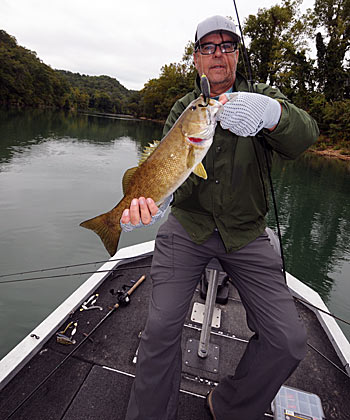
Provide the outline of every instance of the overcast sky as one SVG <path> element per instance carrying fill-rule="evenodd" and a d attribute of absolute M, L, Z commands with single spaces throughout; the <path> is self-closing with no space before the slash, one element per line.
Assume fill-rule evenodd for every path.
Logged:
<path fill-rule="evenodd" d="M 97 1 L 79 0 L 0 0 L 0 29 L 4 30 L 17 39 L 18 44 L 36 52 L 39 58 L 45 63 L 56 69 L 61 69 L 91 75 L 107 75 L 118 79 L 126 88 L 140 90 L 149 79 L 158 77 L 162 65 L 180 61 L 188 41 L 193 40 L 196 27 L 199 22 L 212 15 L 233 16 L 236 23 L 233 0 L 101 0 Z M 256 14 L 259 7 L 270 7 L 276 4 L 281 4 L 280 0 L 266 0 L 262 2 L 257 0 L 236 0 L 241 22 L 250 14 Z M 313 6 L 313 0 L 304 0 L 302 9 Z"/>

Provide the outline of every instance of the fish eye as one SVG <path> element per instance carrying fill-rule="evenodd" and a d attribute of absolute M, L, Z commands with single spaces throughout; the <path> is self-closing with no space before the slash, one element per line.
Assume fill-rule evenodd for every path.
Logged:
<path fill-rule="evenodd" d="M 196 111 L 196 105 L 193 105 L 191 109 L 194 111 L 195 109 Z"/>

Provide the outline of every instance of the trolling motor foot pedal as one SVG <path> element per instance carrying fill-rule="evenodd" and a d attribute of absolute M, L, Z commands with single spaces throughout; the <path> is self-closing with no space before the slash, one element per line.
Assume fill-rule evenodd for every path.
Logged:
<path fill-rule="evenodd" d="M 207 295 L 209 279 L 210 279 L 210 270 L 216 270 L 218 273 L 218 282 L 216 299 L 216 303 L 224 305 L 228 302 L 229 288 L 229 277 L 223 269 L 218 259 L 213 258 L 208 264 L 201 276 L 200 285 L 200 295 L 203 300 L 205 300 Z"/>

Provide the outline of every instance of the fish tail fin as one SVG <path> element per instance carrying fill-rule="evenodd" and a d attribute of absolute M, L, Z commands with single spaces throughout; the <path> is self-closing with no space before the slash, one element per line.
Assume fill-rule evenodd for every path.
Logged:
<path fill-rule="evenodd" d="M 79 225 L 83 227 L 94 231 L 100 238 L 109 254 L 112 256 L 116 253 L 121 232 L 120 220 L 121 214 L 117 215 L 115 211 L 112 210 L 108 212 L 95 217 L 91 219 L 84 221 Z"/>

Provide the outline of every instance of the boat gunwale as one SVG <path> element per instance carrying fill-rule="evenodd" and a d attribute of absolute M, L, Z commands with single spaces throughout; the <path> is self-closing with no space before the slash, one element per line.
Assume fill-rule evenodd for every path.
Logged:
<path fill-rule="evenodd" d="M 301 301 L 300 302 L 315 314 L 338 356 L 347 374 L 350 375 L 350 344 L 334 317 L 326 313 L 330 313 L 330 312 L 318 292 L 317 292 L 307 285 L 288 273 L 287 273 L 287 285 L 294 297 L 302 299 L 305 303 Z M 307 305 L 307 302 L 309 302 L 312 306 Z M 322 309 L 322 311 L 318 310 L 317 308 Z"/>
<path fill-rule="evenodd" d="M 89 296 L 96 290 L 116 267 L 129 262 L 135 259 L 143 258 L 151 254 L 154 250 L 155 240 L 122 248 L 92 275 L 74 292 L 64 301 L 44 320 L 35 328 L 0 361 L 0 390 L 4 388 L 10 381 L 20 370 L 44 345 L 48 341 L 52 335 L 86 299 Z M 334 318 L 322 312 L 315 308 L 309 306 L 305 303 L 301 302 L 316 315 L 323 329 L 327 335 L 341 362 L 346 371 L 350 376 L 350 344 Z M 327 307 L 318 293 L 308 286 L 287 272 L 287 284 L 293 296 L 297 297 L 327 312 L 329 312 Z"/>
<path fill-rule="evenodd" d="M 70 314 L 77 310 L 81 305 L 104 281 L 117 266 L 125 263 L 125 258 L 129 262 L 140 257 L 145 257 L 154 250 L 154 240 L 121 249 L 105 263 L 80 286 L 49 315 L 0 360 L 0 391 L 11 381 L 27 362 L 39 352 L 44 345 L 63 323 L 69 318 Z"/>

